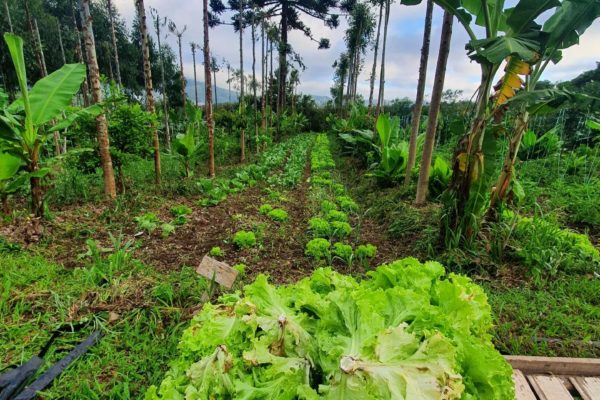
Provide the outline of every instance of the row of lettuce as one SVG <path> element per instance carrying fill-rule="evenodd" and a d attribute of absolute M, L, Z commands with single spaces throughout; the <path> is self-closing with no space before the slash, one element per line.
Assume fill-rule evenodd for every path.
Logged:
<path fill-rule="evenodd" d="M 345 186 L 337 181 L 334 175 L 334 171 L 336 166 L 331 153 L 329 139 L 325 134 L 318 134 L 311 155 L 311 192 L 310 196 L 316 210 L 316 215 L 309 219 L 309 231 L 312 238 L 306 245 L 305 254 L 314 259 L 318 265 L 324 262 L 328 265 L 332 265 L 334 259 L 338 259 L 351 269 L 356 259 L 364 269 L 368 268 L 370 260 L 376 256 L 377 248 L 371 244 L 361 244 L 353 248 L 352 241 L 358 242 L 358 235 L 353 234 L 355 230 L 352 224 L 356 221 L 359 208 L 355 201 L 347 194 Z"/>

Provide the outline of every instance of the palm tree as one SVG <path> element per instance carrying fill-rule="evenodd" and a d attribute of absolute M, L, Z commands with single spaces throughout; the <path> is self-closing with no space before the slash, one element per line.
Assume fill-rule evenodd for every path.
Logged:
<path fill-rule="evenodd" d="M 416 196 L 416 205 L 421 205 L 425 203 L 428 189 L 430 169 L 432 158 L 438 119 L 443 91 L 447 64 L 450 48 L 452 34 L 453 16 L 449 11 L 444 12 L 441 40 L 433 88 L 430 105 L 428 124 L 424 144 Z"/>
<path fill-rule="evenodd" d="M 152 113 L 156 112 L 154 95 L 153 91 L 152 72 L 150 56 L 150 49 L 148 35 L 146 16 L 144 5 L 144 0 L 135 0 L 138 15 L 140 32 L 142 39 L 143 62 L 146 97 L 146 107 L 148 112 Z M 158 132 L 156 125 L 152 123 L 151 128 L 154 151 L 155 177 L 155 182 L 156 186 L 160 186 L 161 182 L 161 170 L 160 147 Z"/>
<path fill-rule="evenodd" d="M 185 107 L 187 96 L 186 98 L 186 93 L 185 89 L 186 85 L 186 82 L 184 74 L 182 52 L 182 37 L 188 27 L 185 25 L 181 31 L 178 30 L 176 24 L 172 21 L 170 21 L 168 27 L 170 32 L 176 35 L 178 44 L 179 55 L 180 67 L 181 91 L 182 105 Z"/>
<path fill-rule="evenodd" d="M 115 31 L 114 12 L 112 5 L 112 0 L 107 0 L 107 9 L 109 17 L 110 26 L 112 43 L 112 47 L 115 65 L 117 85 L 122 86 L 122 82 L 120 70 L 120 64 L 118 51 L 117 40 Z"/>
<path fill-rule="evenodd" d="M 416 99 L 412 114 L 412 119 L 411 132 L 409 146 L 409 151 L 405 177 L 404 186 L 408 187 L 411 181 L 413 168 L 415 167 L 417 147 L 417 140 L 420 126 L 420 122 L 423 104 L 429 54 L 431 30 L 433 10 L 433 0 L 428 0 L 427 4 L 424 31 L 419 70 L 419 74 Z"/>
<path fill-rule="evenodd" d="M 196 50 L 200 48 L 198 44 L 191 42 L 190 45 L 192 53 L 193 61 L 194 82 L 195 100 L 195 104 L 197 108 L 199 105 L 198 92 L 197 79 L 196 58 Z"/>
<path fill-rule="evenodd" d="M 165 17 L 161 19 L 157 9 L 151 8 L 151 13 L 153 17 L 153 24 L 156 32 L 159 57 L 159 64 L 161 76 L 162 101 L 163 109 L 163 118 L 165 129 L 165 141 L 168 152 L 171 150 L 170 129 L 169 113 L 168 108 L 169 101 L 167 93 L 166 85 L 165 72 L 163 48 L 161 42 L 162 38 L 161 33 L 161 28 L 167 24 Z"/>
<path fill-rule="evenodd" d="M 92 86 L 92 97 L 95 104 L 103 102 L 103 98 L 99 70 L 96 53 L 92 22 L 92 17 L 90 13 L 90 0 L 82 0 L 81 5 L 81 14 L 84 39 L 87 56 L 89 74 Z M 106 196 L 111 199 L 116 199 L 116 189 L 115 180 L 112 162 L 109 145 L 109 139 L 107 122 L 105 114 L 103 113 L 96 117 L 97 136 L 104 179 L 104 191 Z"/>
<path fill-rule="evenodd" d="M 205 80 L 205 110 L 208 129 L 209 155 L 209 173 L 210 177 L 215 177 L 214 141 L 214 126 L 212 104 L 212 92 L 210 64 L 209 31 L 209 23 L 208 0 L 203 0 L 203 24 L 204 44 L 203 48 Z"/>

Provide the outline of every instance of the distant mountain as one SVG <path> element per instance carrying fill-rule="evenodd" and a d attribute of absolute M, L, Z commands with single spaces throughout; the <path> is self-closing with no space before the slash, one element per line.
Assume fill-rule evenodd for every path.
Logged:
<path fill-rule="evenodd" d="M 217 90 L 215 94 L 213 85 L 213 102 L 216 98 L 216 101 L 220 104 L 231 102 L 238 102 L 238 93 L 232 89 L 231 93 L 231 100 L 230 98 L 230 94 L 228 89 L 217 86 Z M 193 101 L 195 100 L 194 81 L 190 79 L 187 79 L 186 91 L 188 98 Z M 204 82 L 198 82 L 197 86 L 198 88 L 198 98 L 200 104 L 204 104 L 205 96 L 205 86 Z"/>
<path fill-rule="evenodd" d="M 215 97 L 214 86 L 213 89 L 213 101 L 215 98 L 219 104 L 222 104 L 230 102 L 237 103 L 238 99 L 239 93 L 233 90 L 229 94 L 229 89 L 220 87 L 217 84 L 217 91 Z M 192 79 L 187 79 L 186 92 L 189 99 L 194 100 L 195 98 L 194 83 Z M 205 83 L 201 81 L 197 83 L 198 89 L 199 104 L 204 104 L 205 92 Z M 327 96 L 315 95 L 310 95 L 319 106 L 325 105 L 331 98 Z"/>

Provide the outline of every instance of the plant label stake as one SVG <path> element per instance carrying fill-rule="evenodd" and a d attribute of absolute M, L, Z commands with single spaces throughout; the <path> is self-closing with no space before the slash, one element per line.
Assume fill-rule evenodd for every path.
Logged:
<path fill-rule="evenodd" d="M 214 259 L 207 255 L 206 255 L 201 262 L 199 266 L 196 270 L 197 273 L 206 278 L 214 281 L 226 288 L 231 290 L 239 272 L 232 268 L 227 264 Z"/>

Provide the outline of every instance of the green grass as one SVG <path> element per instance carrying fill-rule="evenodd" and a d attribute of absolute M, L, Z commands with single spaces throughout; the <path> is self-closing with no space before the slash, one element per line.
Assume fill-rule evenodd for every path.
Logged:
<path fill-rule="evenodd" d="M 495 343 L 500 352 L 508 354 L 578 357 L 600 357 L 600 346 L 597 342 L 600 338 L 600 280 L 596 278 L 588 278 L 580 276 L 562 278 L 548 283 L 541 287 L 529 287 L 509 288 L 497 285 L 484 284 L 496 318 Z M 559 339 L 560 342 L 550 342 L 546 339 Z M 580 342 L 596 341 L 595 345 Z"/>
<path fill-rule="evenodd" d="M 85 327 L 80 331 L 66 332 L 57 339 L 45 357 L 47 361 L 42 371 L 61 358 L 95 329 L 103 330 L 104 337 L 84 356 L 74 362 L 43 394 L 44 399 L 64 398 L 67 393 L 69 399 L 142 399 L 147 386 L 160 382 L 169 361 L 176 354 L 179 337 L 186 325 L 190 307 L 199 304 L 205 285 L 190 267 L 164 275 L 134 260 L 122 262 L 122 255 L 111 259 L 92 260 L 88 268 L 68 269 L 46 261 L 41 257 L 24 253 L 2 254 L 0 265 L 0 280 L 3 285 L 0 298 L 0 370 L 21 364 L 38 353 L 56 328 L 72 323 L 85 322 Z M 108 281 L 94 271 L 111 263 L 116 267 Z M 114 312 L 115 321 L 109 322 L 109 312 Z"/>

